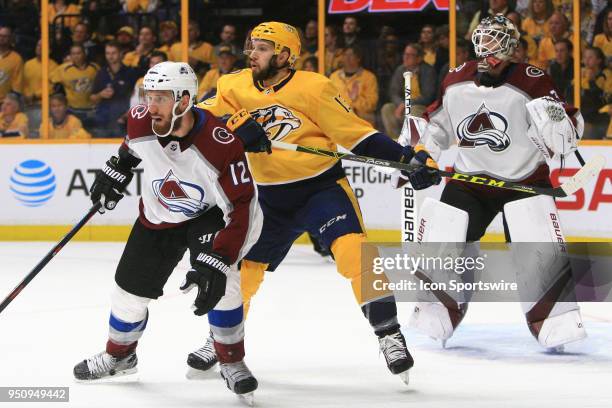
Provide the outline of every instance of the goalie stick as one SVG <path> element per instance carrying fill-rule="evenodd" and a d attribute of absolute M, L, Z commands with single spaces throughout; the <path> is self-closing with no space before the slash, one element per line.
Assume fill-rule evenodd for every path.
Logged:
<path fill-rule="evenodd" d="M 546 195 L 556 197 L 566 197 L 570 196 L 580 189 L 599 173 L 605 164 L 604 156 L 596 155 L 589 160 L 575 175 L 558 187 L 549 187 L 531 186 L 509 181 L 500 180 L 485 175 L 479 176 L 450 171 L 435 169 L 442 177 L 447 177 L 453 180 L 528 193 Z M 338 159 L 356 162 L 407 171 L 413 171 L 421 166 L 358 155 L 338 152 L 315 147 L 304 146 L 277 141 L 272 141 L 272 147 L 280 149 L 306 153 Z"/>
<path fill-rule="evenodd" d="M 420 209 L 423 199 L 422 193 L 416 191 L 409 181 L 402 187 L 401 208 L 401 232 L 402 242 L 416 242 L 417 228 Z M 412 132 L 410 121 L 412 108 L 411 103 L 411 85 L 412 71 L 407 71 L 403 74 L 404 82 L 404 121 L 402 129 L 400 133 L 404 131 L 404 126 L 409 138 L 407 144 L 413 147 L 418 143 L 418 138 Z"/>
<path fill-rule="evenodd" d="M 91 207 L 86 215 L 63 237 L 61 241 L 56 244 L 45 256 L 26 276 L 9 294 L 0 304 L 0 314 L 29 283 L 49 262 L 74 236 L 95 214 L 101 206 L 101 202 L 98 201 Z"/>

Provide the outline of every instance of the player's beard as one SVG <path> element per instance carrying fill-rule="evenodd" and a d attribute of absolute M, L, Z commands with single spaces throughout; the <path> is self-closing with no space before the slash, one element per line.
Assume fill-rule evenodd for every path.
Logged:
<path fill-rule="evenodd" d="M 276 64 L 276 55 L 271 57 L 268 66 L 258 72 L 257 73 L 253 71 L 252 75 L 255 82 L 262 81 L 266 80 L 275 76 L 279 72 L 280 68 Z"/>
<path fill-rule="evenodd" d="M 169 131 L 172 121 L 170 116 L 170 119 L 166 122 L 160 127 L 155 125 L 155 122 L 152 124 L 153 128 L 157 134 L 163 135 L 167 133 Z M 182 119 L 182 117 L 178 117 L 174 122 L 173 128 L 172 131 L 176 131 L 180 126 Z M 170 137 L 171 133 L 167 135 Z"/>

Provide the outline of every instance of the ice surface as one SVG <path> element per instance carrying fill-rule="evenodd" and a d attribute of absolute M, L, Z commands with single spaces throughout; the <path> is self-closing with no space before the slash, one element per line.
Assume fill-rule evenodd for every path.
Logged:
<path fill-rule="evenodd" d="M 411 374 L 411 385 L 407 387 L 387 371 L 383 357 L 378 355 L 378 343 L 354 301 L 350 286 L 335 270 L 334 265 L 323 260 L 307 246 L 296 246 L 278 271 L 267 275 L 260 291 L 254 299 L 246 328 L 247 363 L 260 382 L 255 400 L 258 407 L 539 407 L 612 407 L 612 304 L 583 304 L 582 309 L 589 337 L 584 341 L 567 347 L 567 354 L 548 354 L 539 347 L 526 328 L 519 304 L 472 304 L 465 320 L 445 350 L 428 338 L 410 330 L 403 330 L 416 362 Z M 189 308 L 194 294 L 184 295 L 177 289 L 188 267 L 184 259 L 167 284 L 164 296 L 151 304 L 149 324 L 138 348 L 139 372 L 137 380 L 95 384 L 76 384 L 72 378 L 72 368 L 80 360 L 102 350 L 107 338 L 110 288 L 123 245 L 118 243 L 75 243 L 70 244 L 47 266 L 0 316 L 0 386 L 70 386 L 70 403 L 52 406 L 89 407 L 224 407 L 241 406 L 237 398 L 228 391 L 216 372 L 204 380 L 194 381 L 185 379 L 187 353 L 202 345 L 208 330 L 206 319 L 194 316 Z M 2 243 L 0 247 L 0 297 L 4 298 L 49 249 L 52 243 Z M 408 322 L 410 304 L 399 304 L 400 322 Z M 12 404 L 19 407 L 48 404 Z"/>

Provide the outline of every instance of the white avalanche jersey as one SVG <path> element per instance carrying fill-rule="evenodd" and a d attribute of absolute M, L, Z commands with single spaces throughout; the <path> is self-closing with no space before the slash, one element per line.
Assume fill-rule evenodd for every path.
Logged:
<path fill-rule="evenodd" d="M 191 132 L 183 138 L 170 137 L 160 138 L 153 134 L 150 115 L 146 106 L 139 105 L 132 108 L 128 115 L 128 133 L 120 149 L 120 155 L 129 154 L 142 161 L 144 169 L 142 181 L 142 195 L 140 203 L 140 220 L 146 227 L 154 229 L 169 228 L 198 217 L 214 206 L 218 206 L 225 215 L 226 227 L 218 232 L 213 243 L 213 251 L 223 256 L 232 263 L 242 258 L 259 237 L 263 218 L 258 202 L 256 188 L 247 165 L 242 143 L 229 132 L 224 124 L 207 111 L 194 107 L 195 123 Z"/>
<path fill-rule="evenodd" d="M 442 84 L 440 96 L 428 109 L 427 117 L 429 121 L 422 141 L 435 158 L 440 149 L 445 150 L 456 142 L 459 148 L 455 164 L 456 171 L 468 174 L 484 174 L 508 181 L 520 181 L 530 176 L 541 166 L 545 164 L 545 158 L 527 136 L 528 129 L 532 124 L 525 104 L 533 99 L 545 96 L 559 99 L 551 78 L 541 70 L 533 66 L 521 63 L 513 64 L 506 78 L 499 86 L 489 87 L 479 85 L 479 76 L 476 61 L 470 61 L 454 69 L 450 70 Z M 570 117 L 577 112 L 574 108 L 565 107 Z"/>

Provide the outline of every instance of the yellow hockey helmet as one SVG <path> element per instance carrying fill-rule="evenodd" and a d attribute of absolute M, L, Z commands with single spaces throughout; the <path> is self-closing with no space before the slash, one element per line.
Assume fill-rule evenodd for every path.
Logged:
<path fill-rule="evenodd" d="M 290 55 L 288 61 L 289 65 L 293 67 L 301 52 L 301 44 L 299 35 L 297 29 L 291 25 L 279 22 L 264 22 L 255 27 L 252 31 L 250 37 L 251 41 L 257 39 L 271 41 L 274 45 L 274 55 L 277 55 L 281 53 L 285 47 L 289 50 Z"/>

